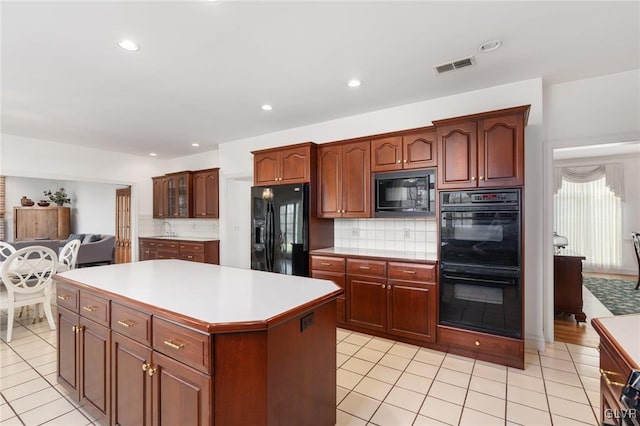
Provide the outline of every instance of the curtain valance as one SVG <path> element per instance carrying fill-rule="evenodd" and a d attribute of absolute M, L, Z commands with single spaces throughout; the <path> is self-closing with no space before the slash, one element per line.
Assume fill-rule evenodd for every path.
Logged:
<path fill-rule="evenodd" d="M 572 167 L 554 167 L 554 195 L 561 188 L 563 179 L 573 182 L 580 183 L 590 182 L 602 178 L 604 175 L 606 184 L 614 194 L 624 201 L 624 171 L 622 163 L 612 163 L 607 164 Z"/>

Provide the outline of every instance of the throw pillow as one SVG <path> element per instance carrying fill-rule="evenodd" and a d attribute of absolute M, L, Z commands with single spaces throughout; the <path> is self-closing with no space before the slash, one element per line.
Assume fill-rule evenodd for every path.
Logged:
<path fill-rule="evenodd" d="M 81 241 L 82 242 L 85 237 L 85 234 L 78 234 L 72 233 L 74 234 L 70 234 L 69 239 L 68 237 L 67 242 L 69 242 L 75 239 L 77 239 Z"/>
<path fill-rule="evenodd" d="M 100 240 L 101 239 L 101 235 L 99 234 L 95 234 L 93 235 L 92 235 L 89 241 L 90 242 L 95 242 Z"/>

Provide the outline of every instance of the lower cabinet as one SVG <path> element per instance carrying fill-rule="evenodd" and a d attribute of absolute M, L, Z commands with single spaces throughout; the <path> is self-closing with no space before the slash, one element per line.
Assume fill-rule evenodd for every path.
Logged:
<path fill-rule="evenodd" d="M 213 395 L 211 376 L 204 374 L 113 331 L 112 358 L 112 425 L 188 425 L 199 426 L 212 424 L 211 402 Z"/>
<path fill-rule="evenodd" d="M 371 331 L 391 337 L 402 337 L 416 341 L 435 342 L 436 333 L 437 279 L 435 263 L 415 263 L 334 256 L 311 255 L 311 277 L 330 280 L 345 289 L 345 293 L 337 299 L 337 324 L 356 330 Z"/>
<path fill-rule="evenodd" d="M 198 242 L 184 240 L 144 238 L 139 238 L 139 260 L 170 259 L 178 259 L 203 263 L 219 264 L 219 240 L 213 240 Z"/>

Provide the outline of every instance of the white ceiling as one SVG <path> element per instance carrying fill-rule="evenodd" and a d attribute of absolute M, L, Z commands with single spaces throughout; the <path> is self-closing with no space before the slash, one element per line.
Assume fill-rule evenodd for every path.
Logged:
<path fill-rule="evenodd" d="M 216 144 L 379 109 L 542 76 L 546 84 L 581 79 L 640 68 L 639 1 L 497 2 L 210 2 L 204 1 L 170 2 L 2 2 L 2 53 L 2 133 L 145 155 L 153 151 L 163 159 L 213 149 Z M 433 66 L 474 54 L 475 66 L 437 76 Z M 121 50 L 115 43 L 124 37 L 136 40 L 142 48 L 136 53 Z M 501 39 L 504 45 L 496 52 L 482 53 L 477 50 L 482 41 Z M 364 82 L 359 89 L 346 88 L 346 80 L 356 77 Z M 273 104 L 273 112 L 261 111 L 262 103 Z M 193 149 L 192 141 L 202 145 Z"/>

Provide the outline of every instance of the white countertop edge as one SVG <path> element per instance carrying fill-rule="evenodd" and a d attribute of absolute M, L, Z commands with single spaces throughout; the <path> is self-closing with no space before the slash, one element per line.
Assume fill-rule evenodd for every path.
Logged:
<path fill-rule="evenodd" d="M 324 254 L 361 256 L 370 257 L 389 258 L 405 260 L 411 260 L 432 261 L 434 262 L 438 260 L 437 253 L 427 252 L 411 252 L 394 250 L 374 249 L 349 248 L 345 247 L 330 247 L 327 248 L 312 250 L 310 254 Z"/>

